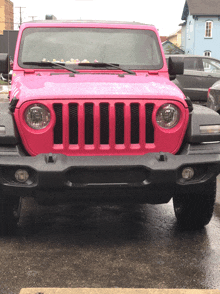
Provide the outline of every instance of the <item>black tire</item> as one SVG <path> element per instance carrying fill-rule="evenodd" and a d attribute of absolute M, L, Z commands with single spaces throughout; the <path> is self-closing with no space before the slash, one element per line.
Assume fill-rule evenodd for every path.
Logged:
<path fill-rule="evenodd" d="M 179 225 L 184 228 L 189 230 L 200 229 L 209 223 L 212 217 L 213 213 L 216 196 L 216 179 L 209 182 L 201 194 L 189 194 L 175 195 L 173 198 L 174 211 Z"/>
<path fill-rule="evenodd" d="M 0 235 L 2 236 L 13 235 L 16 233 L 17 225 L 19 219 L 20 211 L 20 200 L 19 198 L 17 199 L 13 199 L 12 203 L 5 199 L 0 199 Z"/>

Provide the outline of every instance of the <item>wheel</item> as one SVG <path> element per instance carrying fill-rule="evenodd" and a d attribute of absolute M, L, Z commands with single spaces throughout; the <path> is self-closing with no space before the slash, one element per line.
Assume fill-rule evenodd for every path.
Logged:
<path fill-rule="evenodd" d="M 175 214 L 179 225 L 189 230 L 202 228 L 209 223 L 212 217 L 213 213 L 216 196 L 216 179 L 207 184 L 202 193 L 198 194 L 194 193 L 195 194 L 175 195 L 173 198 L 173 202 Z"/>
<path fill-rule="evenodd" d="M 21 203 L 19 198 L 17 199 L 13 199 L 13 201 L 9 202 L 9 201 L 3 198 L 4 199 L 0 199 L 0 235 L 3 236 L 10 235 L 14 235 L 16 231 L 17 225 L 18 220 L 20 215 Z"/>

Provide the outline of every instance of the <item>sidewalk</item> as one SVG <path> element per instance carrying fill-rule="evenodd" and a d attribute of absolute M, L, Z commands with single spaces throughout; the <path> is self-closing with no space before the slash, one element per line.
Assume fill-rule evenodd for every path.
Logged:
<path fill-rule="evenodd" d="M 11 89 L 11 85 L 0 85 L 0 94 L 8 94 L 9 90 Z"/>
<path fill-rule="evenodd" d="M 9 86 L 7 85 L 0 85 L 0 102 L 7 102 L 8 100 L 8 94 L 11 87 L 9 84 Z"/>
<path fill-rule="evenodd" d="M 1 94 L 0 92 L 0 103 L 3 102 L 8 102 L 8 94 Z"/>

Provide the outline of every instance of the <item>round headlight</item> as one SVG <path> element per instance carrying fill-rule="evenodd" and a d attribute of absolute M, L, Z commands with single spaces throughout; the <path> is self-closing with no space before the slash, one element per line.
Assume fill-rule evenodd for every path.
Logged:
<path fill-rule="evenodd" d="M 49 109 L 45 106 L 41 104 L 33 104 L 27 108 L 25 112 L 25 120 L 28 126 L 34 129 L 35 129 L 39 130 L 44 128 L 49 124 L 50 120 L 50 113 Z"/>
<path fill-rule="evenodd" d="M 161 106 L 157 112 L 156 116 L 156 120 L 159 126 L 166 129 L 170 129 L 176 126 L 179 121 L 180 117 L 180 111 L 178 107 L 173 104 L 165 104 Z"/>

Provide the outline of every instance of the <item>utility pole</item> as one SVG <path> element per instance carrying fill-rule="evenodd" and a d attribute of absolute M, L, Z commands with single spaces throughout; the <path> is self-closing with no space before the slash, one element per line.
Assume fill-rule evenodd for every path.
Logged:
<path fill-rule="evenodd" d="M 14 8 L 19 8 L 20 10 L 20 22 L 19 29 L 22 23 L 22 18 L 21 9 L 23 8 L 27 8 L 25 7 L 16 7 Z"/>

